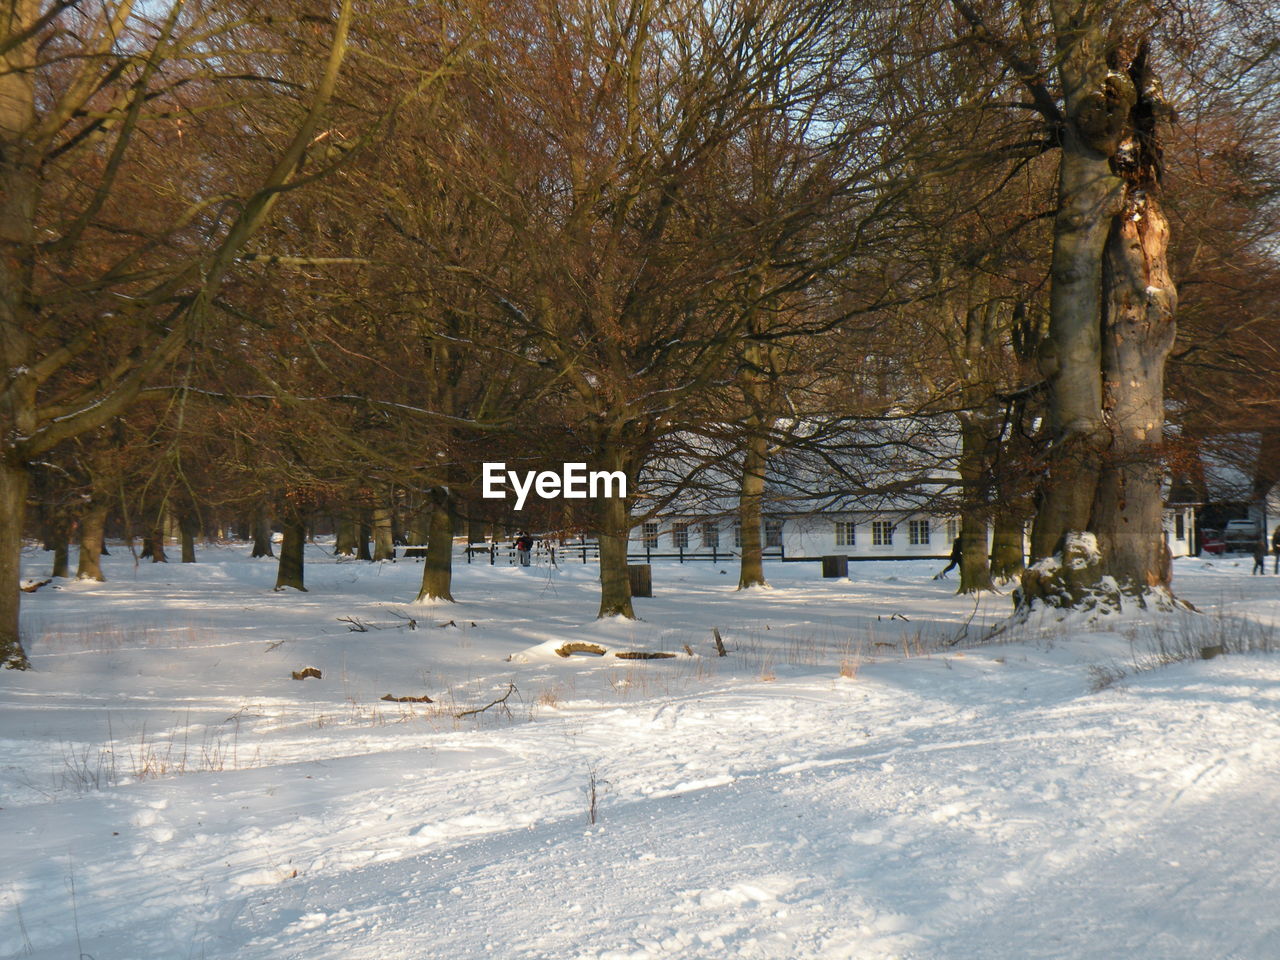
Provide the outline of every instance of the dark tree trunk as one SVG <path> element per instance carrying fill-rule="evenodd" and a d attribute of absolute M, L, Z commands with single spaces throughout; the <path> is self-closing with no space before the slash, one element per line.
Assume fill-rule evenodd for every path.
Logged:
<path fill-rule="evenodd" d="M 253 544 L 251 552 L 251 558 L 274 557 L 272 538 L 273 537 L 270 514 L 265 504 L 260 504 L 257 508 L 251 527 Z"/>
<path fill-rule="evenodd" d="M 295 515 L 288 515 L 284 523 L 284 533 L 279 560 L 277 580 L 274 589 L 279 591 L 287 587 L 306 592 L 304 581 L 304 552 L 306 533 L 306 524 L 304 519 Z"/>
<path fill-rule="evenodd" d="M 198 516 L 193 512 L 184 511 L 178 518 L 178 523 L 181 546 L 181 563 L 196 563 L 195 536 L 200 526 Z"/>
<path fill-rule="evenodd" d="M 424 561 L 421 585 L 416 601 L 439 600 L 454 602 L 451 592 L 454 518 L 451 497 L 446 489 L 440 488 L 435 493 L 436 502 L 428 524 L 428 540 L 426 556 Z"/>
<path fill-rule="evenodd" d="M 988 465 L 989 444 L 988 427 L 981 415 L 975 412 L 961 415 L 961 453 L 959 467 L 962 491 L 961 524 L 960 538 L 961 546 L 960 575 L 957 593 L 968 594 L 992 589 L 987 537 L 987 521 L 989 480 Z"/>
<path fill-rule="evenodd" d="M 338 518 L 335 548 L 335 555 L 352 557 L 356 556 L 359 537 L 359 526 L 353 518 L 344 515 Z"/>
<path fill-rule="evenodd" d="M 109 507 L 102 503 L 92 502 L 81 518 L 78 563 L 76 577 L 81 580 L 105 581 L 99 558 L 105 553 L 104 546 L 105 526 Z"/>
<path fill-rule="evenodd" d="M 26 494 L 29 482 L 28 471 L 23 465 L 0 461 L 0 660 L 7 669 L 27 669 L 30 665 L 20 640 L 20 578 L 21 536 L 25 518 Z"/>
<path fill-rule="evenodd" d="M 994 521 L 991 551 L 991 575 L 1000 580 L 1006 581 L 1019 576 L 1024 568 L 1024 521 L 1015 511 L 1001 510 L 996 512 Z"/>
<path fill-rule="evenodd" d="M 66 578 L 70 577 L 69 556 L 69 545 L 70 535 L 69 524 L 63 517 L 55 517 L 51 522 L 49 533 L 49 546 L 53 553 L 53 559 L 51 571 L 51 577 L 58 578 Z"/>
<path fill-rule="evenodd" d="M 362 519 L 358 525 L 358 533 L 356 547 L 356 555 L 357 559 L 373 562 L 373 556 L 370 550 L 370 538 L 371 534 L 370 525 Z"/>

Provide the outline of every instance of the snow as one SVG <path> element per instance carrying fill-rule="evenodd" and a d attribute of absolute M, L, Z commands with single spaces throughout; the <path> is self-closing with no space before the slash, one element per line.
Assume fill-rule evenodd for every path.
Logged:
<path fill-rule="evenodd" d="M 1202 615 L 1128 611 L 1091 630 L 1058 624 L 1007 632 L 997 644 L 970 643 L 1009 611 L 1008 597 L 958 598 L 929 561 L 851 563 L 851 580 L 820 580 L 818 564 L 769 564 L 770 591 L 735 592 L 736 570 L 713 563 L 654 565 L 655 598 L 635 601 L 643 622 L 596 620 L 595 567 L 458 566 L 452 604 L 413 604 L 420 565 L 337 561 L 309 547 L 306 594 L 272 592 L 276 566 L 235 545 L 202 549 L 199 564 L 135 564 L 123 548 L 104 560 L 108 583 L 57 582 L 23 598 L 33 671 L 0 676 L 0 956 L 50 958 L 593 958 L 1273 958 L 1280 955 L 1280 843 L 1273 810 L 1280 793 L 1280 658 L 1253 652 L 1159 664 L 1216 642 L 1267 648 L 1280 617 L 1280 579 L 1249 576 L 1250 560 L 1177 561 L 1175 587 Z M 607 656 L 557 656 L 566 640 L 601 643 Z M 49 555 L 29 547 L 23 574 L 42 580 Z M 672 660 L 622 661 L 616 650 L 676 652 Z M 470 718 L 455 717 L 499 698 L 514 683 L 509 700 Z M 731 654 L 716 658 L 710 629 L 719 628 Z M 431 704 L 381 701 L 382 695 L 433 697 Z M 320 668 L 322 679 L 290 679 L 307 665 Z"/>

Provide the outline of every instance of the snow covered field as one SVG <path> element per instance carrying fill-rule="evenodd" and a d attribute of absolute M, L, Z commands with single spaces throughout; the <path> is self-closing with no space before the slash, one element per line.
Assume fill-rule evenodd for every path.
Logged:
<path fill-rule="evenodd" d="M 52 958 L 756 958 L 1280 958 L 1280 656 L 1249 653 L 1136 670 L 1163 645 L 1270 644 L 1280 612 L 1280 577 L 1248 577 L 1251 560 L 1178 561 L 1174 587 L 1206 613 L 1157 628 L 1129 618 L 1101 630 L 1025 632 L 982 647 L 968 642 L 1010 609 L 1001 595 L 976 608 L 923 561 L 851 564 L 851 581 L 821 581 L 816 564 L 771 565 L 772 590 L 737 594 L 735 569 L 707 563 L 654 566 L 654 598 L 635 601 L 643 623 L 595 622 L 595 566 L 457 568 L 454 605 L 413 605 L 420 565 L 338 562 L 310 547 L 306 594 L 272 592 L 276 567 L 236 547 L 202 549 L 199 564 L 136 565 L 123 548 L 106 561 L 107 584 L 62 583 L 23 598 L 34 670 L 0 678 L 0 956 Z M 679 655 L 662 661 L 555 655 L 566 640 Z M 44 576 L 49 555 L 29 549 L 29 576 Z M 432 697 L 433 703 L 385 702 L 383 695 Z M 730 656 L 716 657 L 711 628 L 722 633 Z M 320 669 L 322 679 L 291 679 L 306 666 Z"/>

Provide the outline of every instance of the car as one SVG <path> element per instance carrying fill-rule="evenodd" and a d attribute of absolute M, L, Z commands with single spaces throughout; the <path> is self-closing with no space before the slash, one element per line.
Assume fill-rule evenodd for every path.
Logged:
<path fill-rule="evenodd" d="M 1218 555 L 1225 553 L 1227 546 L 1226 542 L 1222 539 L 1220 533 L 1205 531 L 1202 534 L 1199 546 L 1202 553 Z"/>
<path fill-rule="evenodd" d="M 1260 525 L 1256 520 L 1243 518 L 1228 521 L 1224 529 L 1222 538 L 1227 545 L 1227 549 L 1238 552 L 1252 552 L 1259 539 L 1263 536 Z"/>

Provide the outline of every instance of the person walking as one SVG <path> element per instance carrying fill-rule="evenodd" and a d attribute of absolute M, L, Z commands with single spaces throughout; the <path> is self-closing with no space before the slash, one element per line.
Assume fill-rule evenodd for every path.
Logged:
<path fill-rule="evenodd" d="M 1252 572 L 1253 575 L 1265 575 L 1265 562 L 1268 552 L 1266 538 L 1261 536 L 1255 545 L 1254 556 L 1254 566 Z"/>
<path fill-rule="evenodd" d="M 962 552 L 961 537 L 956 537 L 953 543 L 948 565 L 933 577 L 934 580 L 946 579 L 946 574 L 952 569 L 960 565 L 963 554 Z"/>
<path fill-rule="evenodd" d="M 1280 574 L 1280 526 L 1277 526 L 1274 532 L 1272 540 L 1272 547 L 1275 557 L 1274 574 Z"/>
<path fill-rule="evenodd" d="M 517 539 L 515 544 L 520 565 L 523 566 L 530 566 L 530 561 L 533 544 L 533 540 L 527 532 L 522 532 Z"/>

